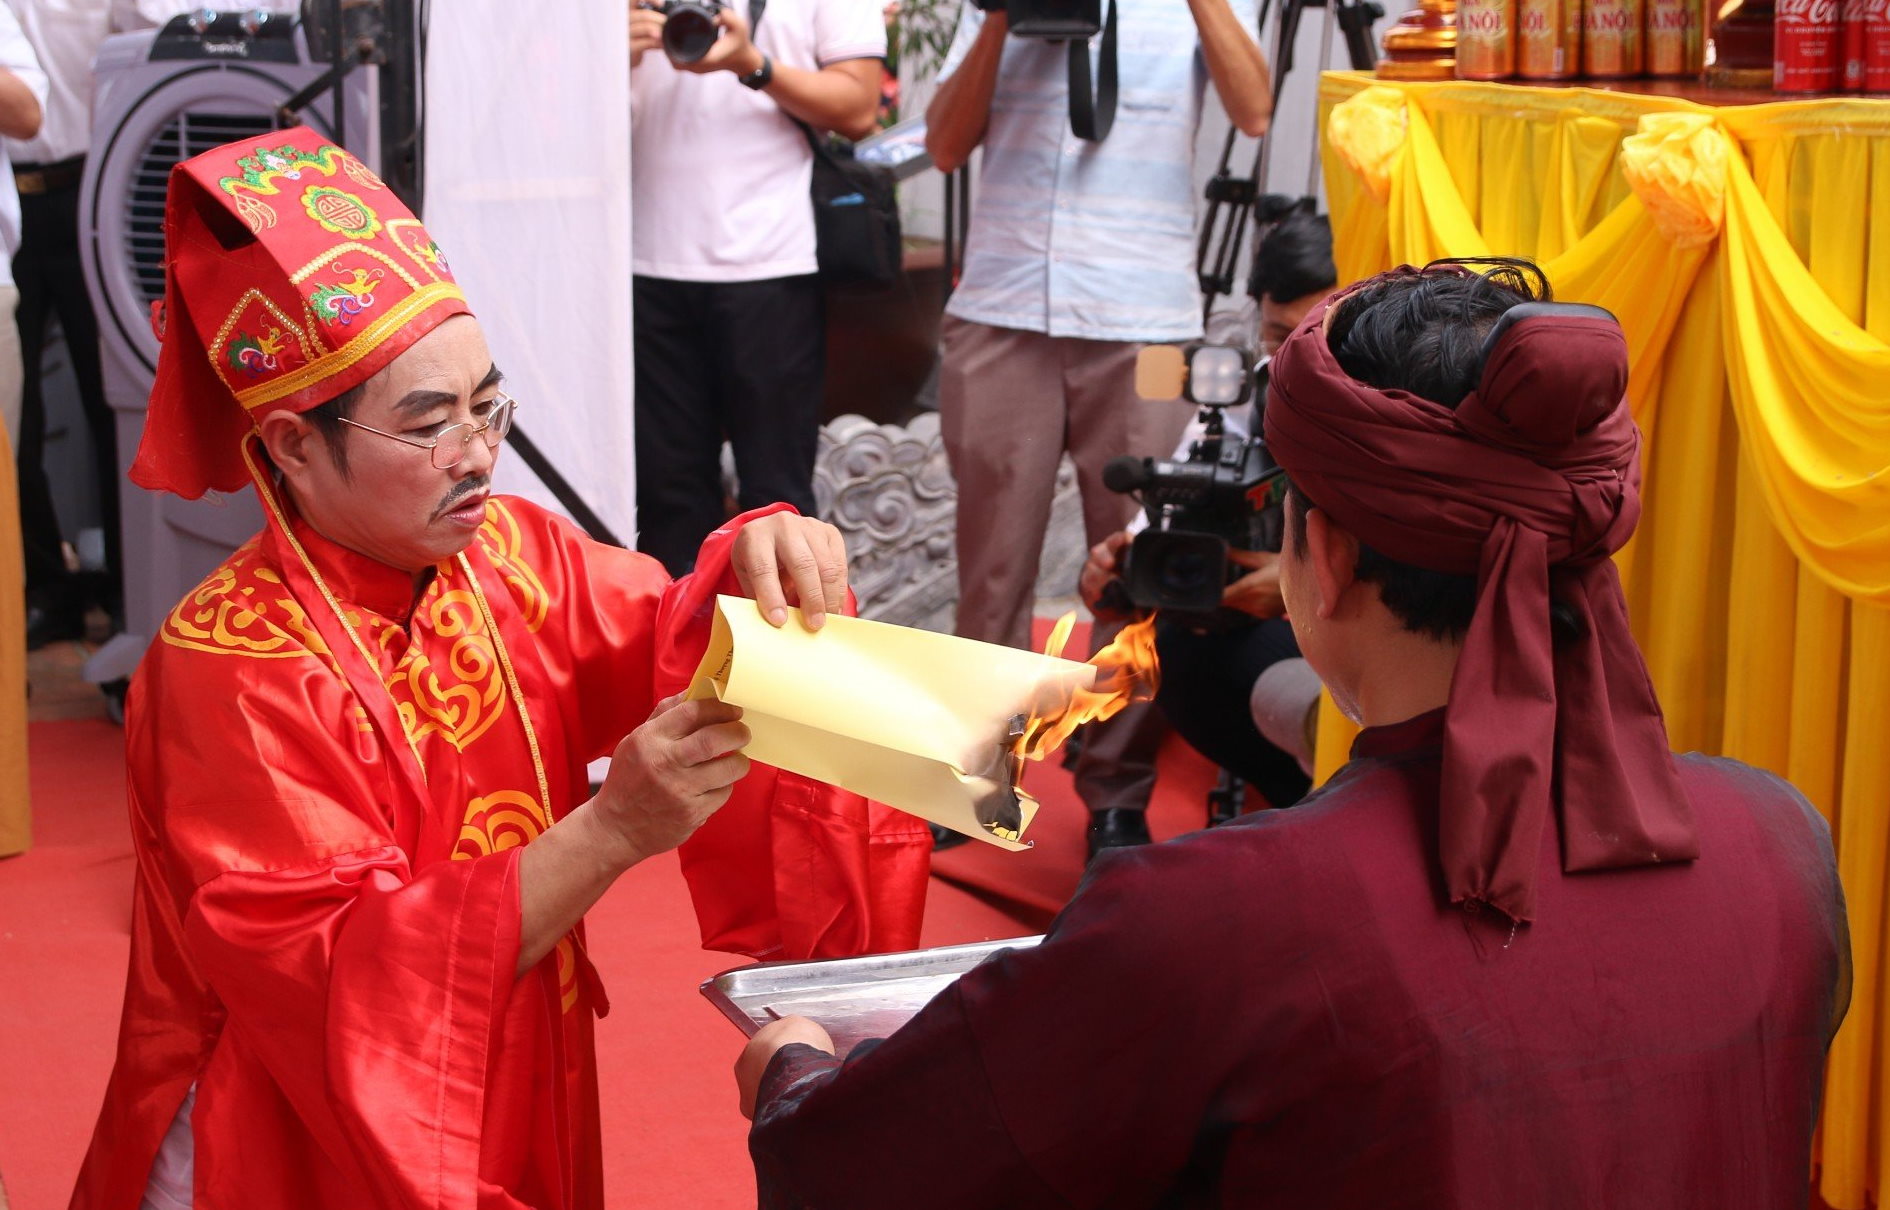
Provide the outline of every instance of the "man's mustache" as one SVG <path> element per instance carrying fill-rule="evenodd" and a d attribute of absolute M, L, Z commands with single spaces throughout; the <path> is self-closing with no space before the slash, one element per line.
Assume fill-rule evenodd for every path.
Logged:
<path fill-rule="evenodd" d="M 435 516 L 441 516 L 452 510 L 456 503 L 466 497 L 489 489 L 491 481 L 489 476 L 480 476 L 462 482 L 450 491 L 436 510 Z"/>

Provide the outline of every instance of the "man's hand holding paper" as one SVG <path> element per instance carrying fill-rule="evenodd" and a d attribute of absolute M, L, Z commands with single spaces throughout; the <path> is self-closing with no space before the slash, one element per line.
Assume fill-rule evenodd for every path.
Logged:
<path fill-rule="evenodd" d="M 708 649 L 688 692 L 692 698 L 714 698 L 742 707 L 753 738 L 746 752 L 752 759 L 834 784 L 988 842 L 1016 850 L 1029 847 L 1021 838 L 1036 804 L 1016 791 L 1014 720 L 1059 710 L 1095 681 L 1096 669 L 1074 661 L 859 619 L 831 615 L 819 635 L 809 627 L 761 625 L 766 603 L 721 597 Z M 986 827 L 1015 794 L 1017 826 L 1007 835 Z M 756 583 L 781 581 L 763 571 Z"/>

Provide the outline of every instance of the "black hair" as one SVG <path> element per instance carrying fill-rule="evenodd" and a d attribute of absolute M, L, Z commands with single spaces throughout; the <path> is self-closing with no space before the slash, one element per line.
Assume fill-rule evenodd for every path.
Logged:
<path fill-rule="evenodd" d="M 1249 281 L 1249 293 L 1255 300 L 1270 296 L 1276 303 L 1288 303 L 1311 294 L 1329 292 L 1337 286 L 1337 272 L 1333 258 L 1331 229 L 1327 216 L 1316 213 L 1313 198 L 1289 199 L 1271 194 L 1261 202 L 1260 217 L 1262 224 L 1277 215 L 1258 240 Z"/>
<path fill-rule="evenodd" d="M 1336 305 L 1326 338 L 1337 362 L 1348 376 L 1382 390 L 1399 390 L 1454 408 L 1478 385 L 1483 339 L 1505 311 L 1524 302 L 1551 300 L 1546 276 L 1532 262 L 1504 259 L 1434 262 L 1423 270 L 1394 275 L 1353 292 Z M 1407 630 L 1445 641 L 1459 641 L 1469 629 L 1477 601 L 1477 577 L 1436 571 L 1395 560 L 1361 543 L 1354 575 L 1377 586 L 1384 604 Z M 1318 505 L 1289 482 L 1289 530 L 1296 555 L 1306 548 L 1306 512 Z M 1581 629 L 1572 611 L 1555 602 L 1550 619 L 1559 639 L 1578 637 Z"/>
<path fill-rule="evenodd" d="M 365 392 L 365 381 L 304 413 L 322 439 L 339 474 L 346 480 L 349 476 L 346 439 L 347 424 L 343 422 L 351 419 Z"/>

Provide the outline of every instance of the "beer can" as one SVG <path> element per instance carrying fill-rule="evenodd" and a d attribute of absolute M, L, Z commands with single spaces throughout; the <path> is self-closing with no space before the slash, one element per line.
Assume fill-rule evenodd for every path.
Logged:
<path fill-rule="evenodd" d="M 1515 15 L 1517 0 L 1459 0 L 1457 8 L 1457 38 L 1455 54 L 1455 72 L 1458 78 L 1477 80 L 1497 80 L 1515 75 L 1516 59 Z"/>
<path fill-rule="evenodd" d="M 1651 77 L 1686 77 L 1698 75 L 1704 68 L 1704 14 L 1698 0 L 1645 0 L 1645 71 Z"/>
<path fill-rule="evenodd" d="M 1864 55 L 1863 86 L 1865 91 L 1876 93 L 1890 92 L 1890 0 L 1867 0 L 1864 21 Z"/>
<path fill-rule="evenodd" d="M 1774 90 L 1794 92 L 1827 92 L 1836 90 L 1840 79 L 1841 53 L 1839 24 L 1840 0 L 1776 0 L 1774 27 Z"/>
<path fill-rule="evenodd" d="M 1642 0 L 1585 0 L 1583 24 L 1583 75 L 1602 78 L 1636 76 L 1642 72 Z"/>
<path fill-rule="evenodd" d="M 1582 0 L 1518 0 L 1518 43 L 1517 66 L 1519 75 L 1527 79 L 1554 80 L 1571 78 L 1579 74 L 1581 67 L 1581 38 Z"/>
<path fill-rule="evenodd" d="M 1862 91 L 1864 87 L 1866 59 L 1866 30 L 1867 10 L 1870 0 L 1845 0 L 1841 12 L 1840 87 L 1846 91 Z"/>

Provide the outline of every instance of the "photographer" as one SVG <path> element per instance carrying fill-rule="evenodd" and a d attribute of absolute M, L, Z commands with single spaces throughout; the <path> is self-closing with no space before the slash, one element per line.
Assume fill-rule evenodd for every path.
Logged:
<path fill-rule="evenodd" d="M 1162 675 L 1157 704 L 1163 716 L 1195 749 L 1257 790 L 1273 806 L 1289 806 L 1305 794 L 1310 782 L 1297 760 L 1259 735 L 1248 703 L 1257 678 L 1275 663 L 1300 656 L 1280 596 L 1277 554 L 1235 549 L 1229 557 L 1247 572 L 1224 589 L 1222 606 L 1250 617 L 1249 624 L 1209 630 L 1164 618 L 1157 626 L 1157 648 Z M 1303 317 L 1337 288 L 1329 223 L 1309 198 L 1301 199 L 1259 240 L 1249 289 L 1257 304 L 1262 355 L 1270 357 Z M 1147 519 L 1138 516 L 1136 523 L 1093 547 L 1079 582 L 1079 592 L 1098 619 L 1125 617 L 1106 603 L 1124 551 Z M 1095 830 L 1114 845 L 1148 841 L 1145 819 L 1107 819 Z M 1114 758 L 1131 767 L 1152 764 L 1160 733 L 1149 733 L 1135 751 L 1118 751 Z M 1252 431 L 1252 404 L 1228 409 L 1225 419 L 1229 436 L 1245 439 Z M 1196 435 L 1192 428 L 1183 438 L 1174 458 L 1184 460 Z"/>
<path fill-rule="evenodd" d="M 712 0 L 656 6 L 633 0 L 630 12 L 632 106 L 635 401 L 639 549 L 656 556 L 673 575 L 688 571 L 701 540 L 727 519 L 719 457 L 724 440 L 733 446 L 742 510 L 784 500 L 813 515 L 812 475 L 824 381 L 824 298 L 818 279 L 810 188 L 813 158 L 805 126 L 857 138 L 873 129 L 887 35 L 877 0 L 786 0 L 722 7 Z"/>
<path fill-rule="evenodd" d="M 1076 466 L 1087 544 L 1094 545 L 1129 522 L 1134 504 L 1104 487 L 1101 468 L 1116 456 L 1166 452 L 1187 421 L 1183 412 L 1143 406 L 1133 391 L 1133 364 L 1141 343 L 1193 340 L 1201 335 L 1201 302 L 1194 273 L 1195 195 L 1192 157 L 1208 79 L 1235 125 L 1252 136 L 1265 132 L 1272 111 L 1268 70 L 1255 40 L 1253 0 L 1127 0 L 1118 11 L 1120 107 L 1112 130 L 1098 143 L 1072 134 L 1067 45 L 1009 36 L 1009 15 L 992 0 L 981 11 L 967 1 L 927 117 L 927 148 L 939 168 L 950 173 L 984 147 L 962 274 L 942 322 L 939 397 L 943 439 L 958 489 L 958 635 L 1020 647 L 1029 645 L 1034 583 L 1054 497 L 1057 468 L 1066 451 Z M 1138 748 L 1155 712 L 1139 705 L 1087 730 L 1076 773 L 1078 791 L 1092 811 L 1139 825 L 1153 785 L 1153 767 L 1134 768 L 1112 754 Z M 1092 632 L 1097 647 L 1114 637 L 1110 627 Z"/>

